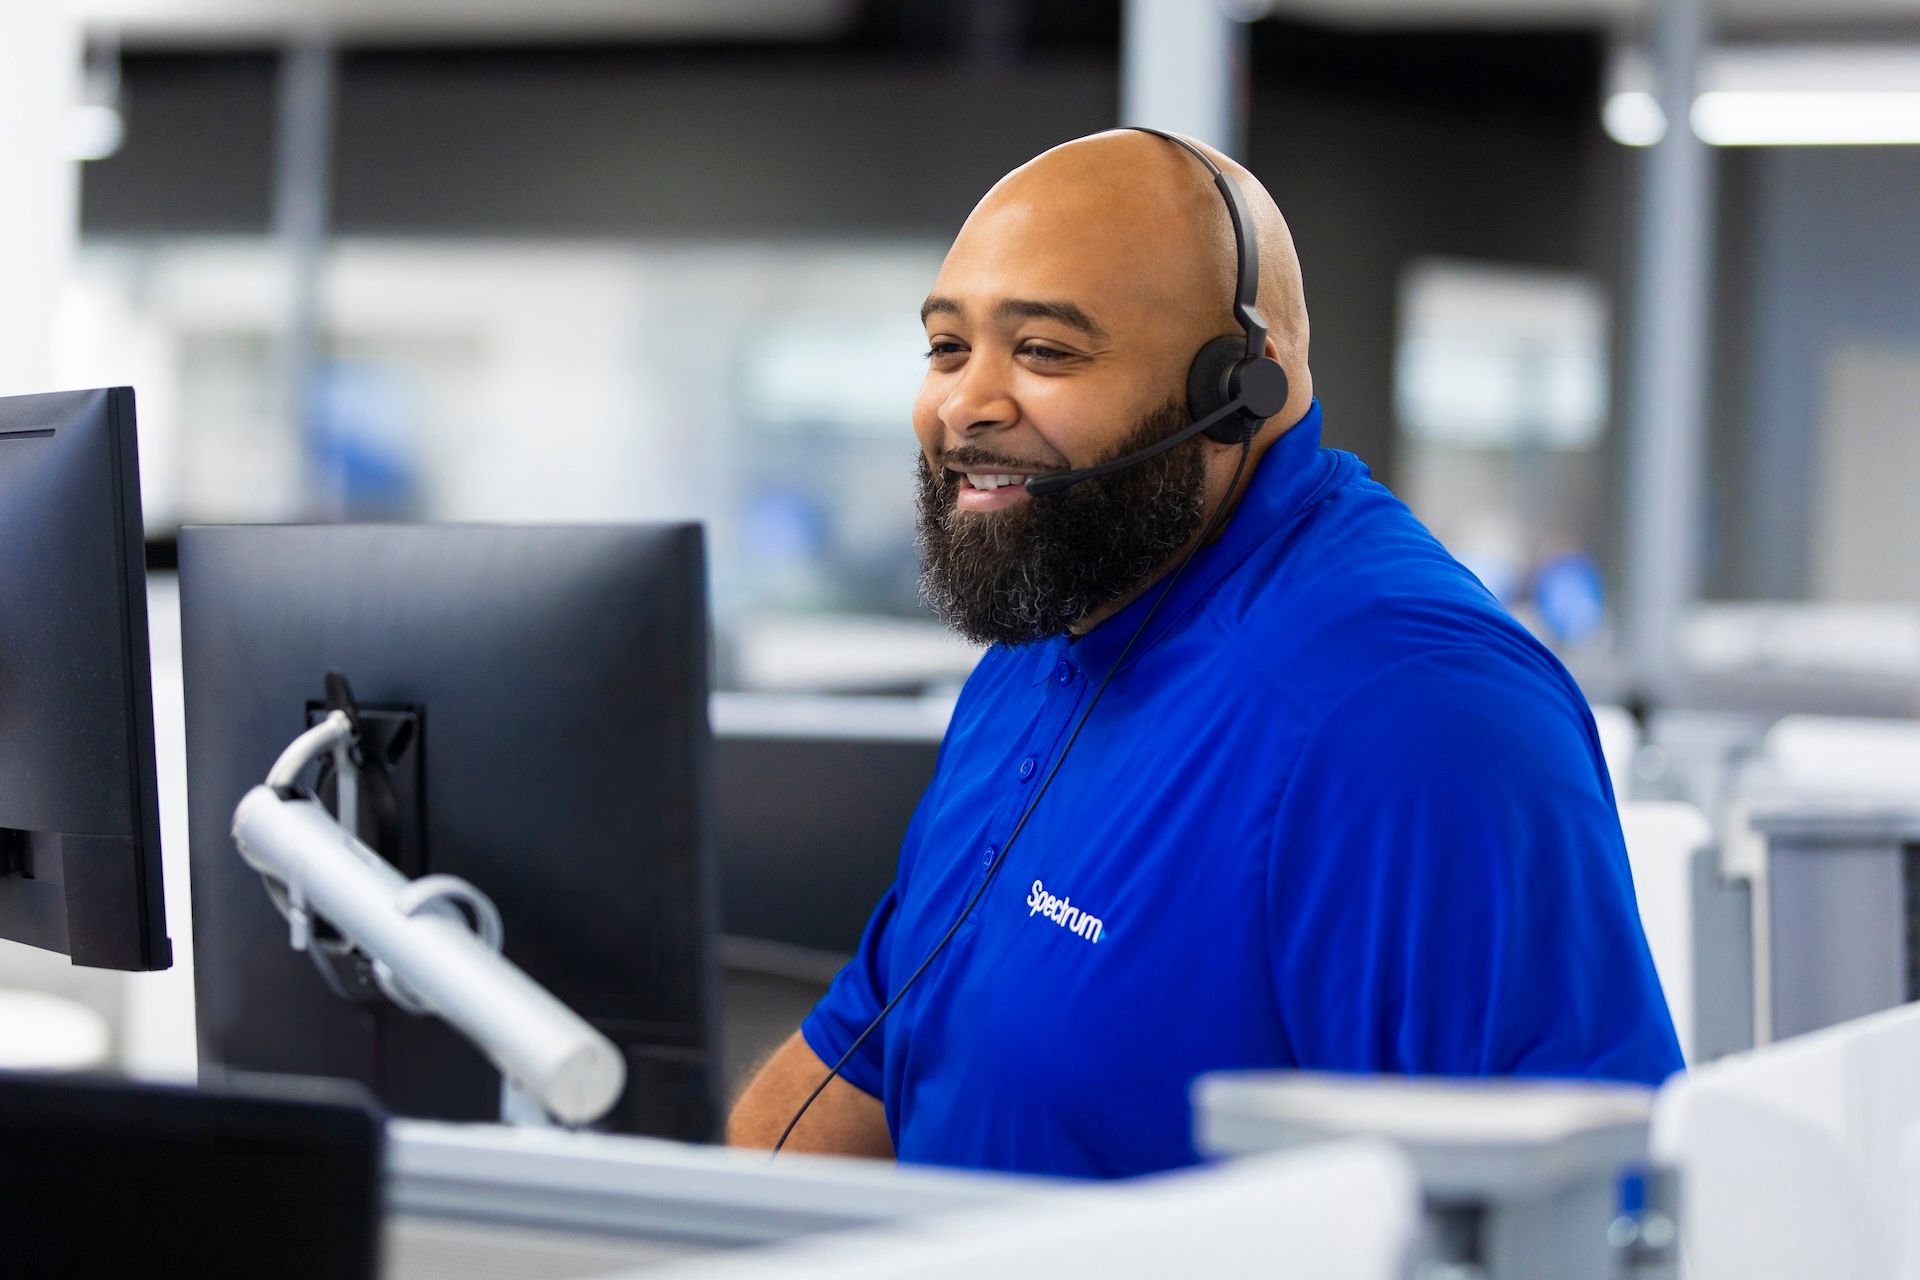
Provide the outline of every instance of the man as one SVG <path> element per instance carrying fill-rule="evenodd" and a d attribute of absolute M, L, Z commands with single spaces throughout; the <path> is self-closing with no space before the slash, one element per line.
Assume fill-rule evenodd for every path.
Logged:
<path fill-rule="evenodd" d="M 960 696 L 934 778 L 905 837 L 897 879 L 874 913 L 854 961 L 741 1097 L 728 1128 L 734 1144 L 769 1147 L 843 1054 L 848 1060 L 794 1128 L 786 1148 L 1028 1172 L 1114 1177 L 1193 1163 L 1189 1085 L 1206 1070 L 1255 1066 L 1418 1074 L 1582 1077 L 1657 1082 L 1682 1064 L 1637 916 L 1618 822 L 1590 714 L 1571 678 L 1352 456 L 1320 447 L 1300 271 L 1280 212 L 1250 173 L 1216 155 L 1253 210 L 1268 354 L 1291 376 L 1286 405 L 1243 447 L 1199 437 L 1140 465 L 1049 496 L 1029 496 L 1018 480 L 1121 456 L 1185 427 L 1188 362 L 1206 341 L 1233 331 L 1235 247 L 1225 207 L 1196 157 L 1146 133 L 1115 132 L 1068 143 L 1013 171 L 987 194 L 958 234 L 925 305 L 930 368 L 916 404 L 924 590 L 930 605 L 961 633 L 993 644 Z M 858 1038 L 952 929 L 951 937 L 877 1030 Z M 1226 522 L 1175 576 L 1214 513 Z"/>

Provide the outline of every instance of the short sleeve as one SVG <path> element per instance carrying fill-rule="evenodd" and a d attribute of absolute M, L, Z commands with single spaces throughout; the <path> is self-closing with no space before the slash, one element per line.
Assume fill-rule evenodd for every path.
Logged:
<path fill-rule="evenodd" d="M 1639 920 L 1623 840 L 1586 708 L 1570 685 L 1497 653 L 1446 651 L 1403 662 L 1374 677 L 1343 701 L 1311 735 L 1279 800 L 1269 876 L 1269 915 L 1278 1013 L 1301 1068 L 1441 1075 L 1529 1075 L 1658 1083 L 1683 1063 Z"/>
<path fill-rule="evenodd" d="M 898 883 L 885 892 L 865 927 L 856 952 L 802 1024 L 801 1034 L 814 1053 L 830 1066 L 837 1062 L 878 1014 L 888 998 L 888 958 L 892 929 L 897 913 Z M 843 1065 L 841 1077 L 875 1098 L 883 1097 L 884 1065 L 883 1033 L 877 1029 Z"/>

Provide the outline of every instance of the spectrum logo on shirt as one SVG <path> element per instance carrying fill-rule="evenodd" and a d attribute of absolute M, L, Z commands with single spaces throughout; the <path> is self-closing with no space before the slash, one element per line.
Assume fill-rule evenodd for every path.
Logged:
<path fill-rule="evenodd" d="M 1070 898 L 1057 897 L 1045 891 L 1042 881 L 1035 879 L 1027 899 L 1030 918 L 1037 914 L 1042 915 L 1081 938 L 1097 945 L 1104 934 L 1103 921 L 1079 908 L 1072 906 Z"/>

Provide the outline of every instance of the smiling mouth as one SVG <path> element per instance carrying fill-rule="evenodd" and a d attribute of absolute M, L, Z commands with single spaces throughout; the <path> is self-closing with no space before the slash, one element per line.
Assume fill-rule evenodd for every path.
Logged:
<path fill-rule="evenodd" d="M 1013 486 L 1022 486 L 1029 477 L 1028 473 L 969 471 L 959 472 L 963 488 L 990 492 Z"/>
<path fill-rule="evenodd" d="M 1012 470 L 999 461 L 948 463 L 946 469 L 950 486 L 952 509 L 961 513 L 983 514 L 1024 505 L 1032 499 L 1025 487 L 1026 481 L 1041 472 L 1029 469 Z"/>

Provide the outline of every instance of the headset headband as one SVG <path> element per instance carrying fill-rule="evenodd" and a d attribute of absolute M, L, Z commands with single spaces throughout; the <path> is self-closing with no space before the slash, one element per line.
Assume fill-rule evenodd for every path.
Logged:
<path fill-rule="evenodd" d="M 1233 309 L 1236 320 L 1247 336 L 1246 357 L 1250 359 L 1263 355 L 1268 327 L 1256 307 L 1259 273 L 1257 243 L 1251 231 L 1251 220 L 1241 190 L 1203 150 L 1180 136 L 1150 127 L 1134 125 L 1125 128 L 1150 134 L 1179 146 L 1199 160 L 1208 170 L 1227 205 L 1236 244 L 1237 258 L 1236 292 Z"/>

